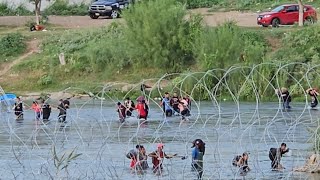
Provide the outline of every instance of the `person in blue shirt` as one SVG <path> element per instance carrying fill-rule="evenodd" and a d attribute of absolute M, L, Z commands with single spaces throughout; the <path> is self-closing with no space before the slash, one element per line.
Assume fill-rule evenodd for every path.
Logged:
<path fill-rule="evenodd" d="M 192 149 L 193 147 L 192 154 L 192 170 L 196 171 L 198 179 L 202 179 L 203 171 L 203 157 L 205 153 L 205 144 L 201 139 L 197 139 L 193 141 L 193 144 Z"/>
<path fill-rule="evenodd" d="M 168 92 L 165 92 L 165 95 L 161 102 L 161 106 L 163 107 L 164 114 L 165 112 L 166 117 L 171 117 L 173 113 L 172 110 L 171 106 L 170 105 L 170 96 Z"/>

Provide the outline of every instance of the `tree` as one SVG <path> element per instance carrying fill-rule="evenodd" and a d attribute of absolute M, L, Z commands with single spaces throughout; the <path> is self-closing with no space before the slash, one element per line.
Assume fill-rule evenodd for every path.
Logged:
<path fill-rule="evenodd" d="M 36 23 L 38 26 L 40 23 L 40 16 L 41 4 L 42 0 L 29 0 L 30 2 L 35 4 L 35 9 Z M 49 1 L 51 0 L 46 0 Z"/>
<path fill-rule="evenodd" d="M 299 8 L 299 26 L 303 26 L 303 24 L 304 18 L 303 20 L 304 6 L 302 0 L 298 0 Z"/>

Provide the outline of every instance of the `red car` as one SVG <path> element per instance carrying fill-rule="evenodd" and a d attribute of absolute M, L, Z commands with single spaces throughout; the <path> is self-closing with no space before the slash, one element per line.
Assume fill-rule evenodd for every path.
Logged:
<path fill-rule="evenodd" d="M 263 27 L 267 27 L 271 24 L 273 27 L 277 27 L 280 25 L 291 25 L 299 21 L 299 5 L 297 4 L 285 4 L 287 5 L 282 5 L 274 9 L 270 12 L 267 12 L 259 14 L 257 20 L 258 25 L 262 25 Z M 309 23 L 313 23 L 317 21 L 317 14 L 315 8 L 309 5 L 304 5 L 304 15 L 303 19 Z"/>

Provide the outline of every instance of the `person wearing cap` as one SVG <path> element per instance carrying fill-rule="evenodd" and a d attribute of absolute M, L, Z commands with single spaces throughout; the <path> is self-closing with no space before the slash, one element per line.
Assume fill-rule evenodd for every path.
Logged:
<path fill-rule="evenodd" d="M 282 165 L 280 163 L 282 155 L 288 152 L 289 152 L 289 147 L 288 149 L 285 143 L 282 143 L 280 147 L 281 148 L 270 148 L 269 154 L 269 158 L 271 161 L 271 168 L 275 170 L 279 170 L 284 169 Z"/>
<path fill-rule="evenodd" d="M 193 146 L 190 148 L 193 148 L 192 153 L 192 162 L 191 167 L 192 165 L 192 170 L 196 171 L 198 179 L 202 179 L 203 173 L 203 157 L 205 153 L 205 144 L 201 139 L 197 139 L 193 141 Z"/>
<path fill-rule="evenodd" d="M 152 157 L 153 171 L 155 173 L 161 173 L 161 172 L 163 169 L 162 162 L 165 157 L 167 159 L 175 157 L 178 154 L 171 155 L 167 155 L 163 150 L 164 144 L 160 143 L 158 144 L 157 145 L 157 150 L 153 152 L 148 155 L 150 157 Z"/>
<path fill-rule="evenodd" d="M 119 120 L 122 124 L 125 120 L 126 116 L 126 107 L 119 102 L 117 104 L 117 111 L 119 116 Z"/>
<path fill-rule="evenodd" d="M 234 166 L 236 166 L 240 168 L 241 172 L 246 172 L 250 171 L 250 169 L 248 165 L 249 154 L 246 152 L 245 151 L 242 155 L 238 155 L 233 159 L 232 164 Z"/>

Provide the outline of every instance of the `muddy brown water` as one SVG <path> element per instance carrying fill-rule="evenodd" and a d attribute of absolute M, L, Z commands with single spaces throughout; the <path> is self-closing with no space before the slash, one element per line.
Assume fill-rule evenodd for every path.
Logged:
<path fill-rule="evenodd" d="M 202 138 L 206 143 L 206 153 L 204 157 L 204 179 L 320 179 L 319 174 L 293 173 L 292 168 L 302 166 L 308 154 L 312 153 L 312 131 L 308 130 L 317 128 L 320 111 L 308 109 L 306 104 L 294 103 L 291 111 L 280 111 L 277 102 L 259 104 L 251 103 L 242 103 L 238 104 L 223 102 L 218 106 L 211 102 L 201 102 L 198 107 L 194 104 L 191 117 L 185 122 L 180 122 L 180 117 L 163 118 L 160 107 L 154 104 L 151 105 L 149 122 L 139 125 L 139 121 L 133 117 L 120 125 L 113 102 L 89 101 L 72 101 L 72 108 L 68 110 L 67 124 L 57 122 L 58 111 L 54 110 L 48 123 L 34 120 L 34 115 L 32 111 L 26 109 L 24 121 L 16 121 L 12 113 L 7 111 L 2 107 L 0 117 L 1 121 L 0 132 L 0 171 L 1 179 L 99 179 L 196 179 L 195 175 L 191 170 L 191 141 L 197 138 Z M 149 153 L 155 149 L 156 143 L 162 141 L 165 145 L 165 151 L 169 154 L 177 153 L 181 156 L 187 156 L 185 160 L 175 158 L 164 161 L 164 173 L 160 176 L 155 176 L 149 168 L 143 175 L 138 175 L 130 171 L 129 166 L 130 161 L 124 155 L 137 144 L 143 144 Z M 268 156 L 269 148 L 279 146 L 281 142 L 286 142 L 291 152 L 282 158 L 282 163 L 286 169 L 282 172 L 271 171 Z M 245 176 L 240 176 L 236 168 L 232 167 L 231 162 L 234 156 L 248 150 L 250 154 L 249 163 L 252 170 Z M 75 159 L 71 160 L 67 168 L 62 170 L 54 165 L 53 147 L 55 146 L 59 159 L 65 152 L 68 156 L 73 149 L 81 155 Z M 147 159 L 150 167 L 152 159 Z"/>

